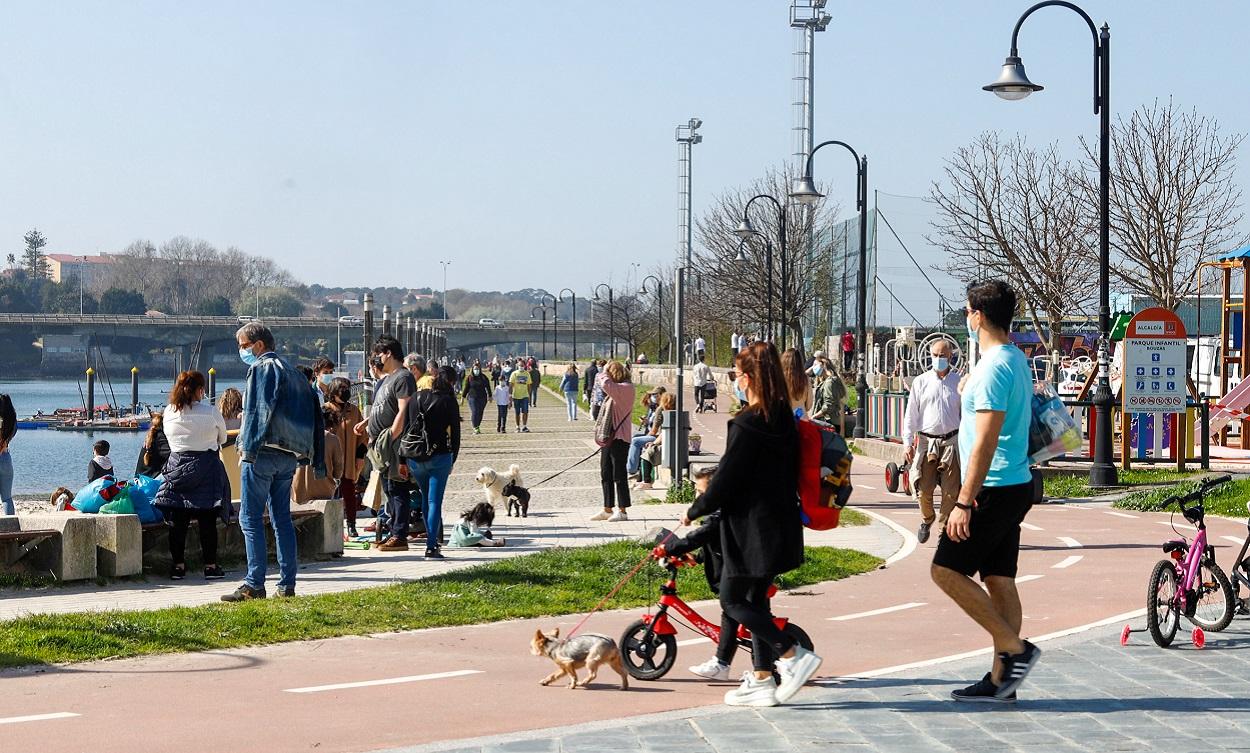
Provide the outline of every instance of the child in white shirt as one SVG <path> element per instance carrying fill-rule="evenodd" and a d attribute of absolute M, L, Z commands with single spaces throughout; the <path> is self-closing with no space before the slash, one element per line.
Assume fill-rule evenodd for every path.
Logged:
<path fill-rule="evenodd" d="M 510 387 L 506 381 L 501 381 L 494 389 L 493 397 L 498 410 L 497 427 L 497 433 L 506 433 L 506 429 L 508 414 L 508 410 L 512 400 Z"/>

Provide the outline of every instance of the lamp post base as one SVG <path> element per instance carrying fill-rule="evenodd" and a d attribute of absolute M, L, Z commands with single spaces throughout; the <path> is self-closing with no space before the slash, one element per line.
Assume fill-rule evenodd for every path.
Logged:
<path fill-rule="evenodd" d="M 1095 463 L 1090 467 L 1089 482 L 1090 488 L 1103 488 L 1119 486 L 1117 470 L 1114 464 L 1110 463 Z"/>

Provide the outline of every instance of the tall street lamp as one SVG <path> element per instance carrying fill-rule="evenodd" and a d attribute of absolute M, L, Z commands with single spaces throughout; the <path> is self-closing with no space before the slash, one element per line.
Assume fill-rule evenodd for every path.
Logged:
<path fill-rule="evenodd" d="M 540 297 L 540 304 L 546 306 L 546 299 L 551 298 L 550 306 L 552 313 L 552 344 L 553 358 L 558 359 L 559 355 L 558 350 L 558 315 L 557 300 L 555 296 L 542 289 Z"/>
<path fill-rule="evenodd" d="M 757 232 L 753 233 L 765 240 L 765 249 L 766 285 L 767 290 L 766 299 L 766 317 L 765 328 L 766 338 L 771 341 L 773 337 L 774 312 L 773 307 L 773 257 L 774 247 L 771 239 Z M 740 240 L 738 251 L 734 260 L 742 265 L 750 262 L 745 250 L 750 243 L 751 236 L 749 235 Z"/>
<path fill-rule="evenodd" d="M 861 156 L 845 142 L 828 139 L 813 148 L 807 159 L 803 176 L 794 186 L 790 196 L 801 204 L 813 205 L 823 197 L 817 189 L 812 176 L 813 159 L 816 152 L 827 145 L 837 145 L 846 149 L 855 160 L 857 171 L 857 207 L 859 211 L 859 229 L 860 239 L 857 312 L 857 375 L 856 386 L 858 406 L 853 436 L 859 438 L 865 437 L 867 412 L 867 393 L 868 387 L 866 379 L 867 349 L 866 337 L 867 257 L 866 249 L 867 233 L 867 206 L 868 164 L 866 155 Z"/>
<path fill-rule="evenodd" d="M 749 217 L 750 207 L 758 200 L 764 199 L 772 203 L 778 214 L 778 234 L 780 254 L 780 281 L 781 285 L 780 304 L 780 347 L 784 349 L 787 339 L 788 330 L 787 313 L 787 290 L 788 286 L 787 269 L 787 211 L 782 202 L 768 194 L 759 194 L 750 199 L 744 208 L 742 219 L 734 232 L 741 240 L 756 234 L 764 236 L 764 234 L 756 230 Z M 772 284 L 772 266 L 770 262 L 768 271 L 769 307 L 771 312 Z M 773 339 L 772 324 L 770 320 L 769 339 Z"/>
<path fill-rule="evenodd" d="M 576 304 L 576 295 L 570 288 L 565 288 L 560 291 L 558 302 L 563 303 L 564 299 L 564 294 L 567 293 L 571 296 L 571 312 L 572 334 L 572 360 L 576 362 L 577 358 Z"/>
<path fill-rule="evenodd" d="M 611 348 L 611 356 L 614 360 L 616 356 L 616 346 L 614 326 L 614 312 L 613 291 L 611 287 L 605 283 L 595 285 L 593 301 L 600 303 L 599 288 L 607 288 L 607 300 L 609 308 L 609 325 Z"/>
<path fill-rule="evenodd" d="M 541 327 L 542 337 L 542 358 L 544 361 L 547 359 L 546 342 L 547 344 L 546 335 L 547 306 L 543 305 L 542 305 L 532 307 L 530 318 L 534 319 L 534 311 L 541 310 L 542 323 Z"/>
<path fill-rule="evenodd" d="M 443 317 L 444 321 L 448 319 L 447 308 L 447 269 L 453 261 L 449 260 L 439 262 L 443 268 L 443 294 L 442 299 Z"/>
<path fill-rule="evenodd" d="M 638 295 L 643 296 L 647 295 L 647 282 L 651 281 L 655 283 L 655 293 L 657 301 L 657 335 L 656 356 L 658 360 L 662 351 L 663 337 L 663 285 L 659 278 L 654 275 L 648 275 L 642 280 Z"/>
<path fill-rule="evenodd" d="M 82 317 L 84 313 L 84 278 L 86 262 L 86 256 L 81 256 L 79 263 L 80 302 L 80 317 Z"/>
<path fill-rule="evenodd" d="M 1118 482 L 1117 470 L 1112 460 L 1112 396 L 1109 379 L 1110 320 L 1109 293 L 1109 197 L 1110 107 L 1109 103 L 1110 73 L 1110 28 L 1105 22 L 1100 31 L 1087 13 L 1075 4 L 1061 0 L 1047 0 L 1031 6 L 1017 21 L 1012 33 L 1010 52 L 1004 63 L 998 80 L 981 88 L 1007 100 L 1019 100 L 1044 87 L 1029 80 L 1018 52 L 1018 35 L 1024 21 L 1037 10 L 1049 6 L 1059 6 L 1076 12 L 1086 23 L 1093 39 L 1094 67 L 1094 112 L 1100 116 L 1099 161 L 1099 318 L 1098 375 L 1093 399 L 1097 424 L 1095 435 L 1092 439 L 1094 446 L 1094 460 L 1090 472 L 1090 486 L 1095 487 L 1115 486 Z"/>

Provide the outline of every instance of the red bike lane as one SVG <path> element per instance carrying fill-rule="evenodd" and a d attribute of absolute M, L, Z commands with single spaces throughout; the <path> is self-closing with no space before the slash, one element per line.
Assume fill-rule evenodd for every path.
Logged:
<path fill-rule="evenodd" d="M 588 691 L 537 685 L 552 668 L 550 660 L 529 655 L 528 642 L 535 629 L 572 628 L 581 616 L 560 617 L 184 655 L 152 657 L 2 673 L 6 718 L 51 715 L 42 720 L 4 725 L 4 750 L 123 752 L 161 739 L 187 751 L 360 751 L 529 730 L 717 704 L 730 684 L 704 682 L 684 669 L 711 656 L 711 642 L 681 628 L 676 665 L 666 677 L 653 682 L 632 681 L 630 691 L 621 692 L 614 674 L 606 670 Z M 822 678 L 879 673 L 986 649 L 987 637 L 928 580 L 933 540 L 882 570 L 777 596 L 775 610 L 804 627 L 823 656 Z M 1163 556 L 1160 544 L 1172 535 L 1165 515 L 1121 512 L 1098 506 L 1040 505 L 1030 513 L 1023 536 L 1019 582 L 1027 637 L 1048 636 L 1141 610 L 1152 564 Z M 881 490 L 879 467 L 861 462 L 856 472 L 856 505 L 910 530 L 920 521 L 913 502 Z M 1244 522 L 1211 518 L 1210 536 L 1224 562 L 1245 531 Z M 584 630 L 616 636 L 645 610 L 635 609 L 594 615 Z M 696 608 L 710 620 L 719 618 L 715 603 L 697 603 Z M 733 666 L 737 673 L 750 666 L 741 653 Z M 681 577 L 702 577 L 697 571 L 685 570 Z M 952 686 L 973 678 L 951 677 Z"/>

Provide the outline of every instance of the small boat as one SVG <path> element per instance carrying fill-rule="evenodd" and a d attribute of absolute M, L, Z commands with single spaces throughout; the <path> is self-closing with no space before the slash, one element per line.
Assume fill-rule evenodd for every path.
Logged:
<path fill-rule="evenodd" d="M 52 425 L 46 428 L 58 431 L 105 432 L 135 432 L 148 430 L 151 424 L 150 420 L 137 421 L 130 419 L 106 419 L 93 421 L 83 420 L 68 421 Z"/>

